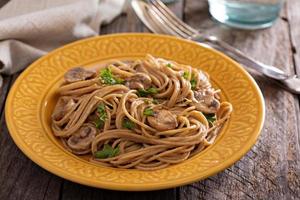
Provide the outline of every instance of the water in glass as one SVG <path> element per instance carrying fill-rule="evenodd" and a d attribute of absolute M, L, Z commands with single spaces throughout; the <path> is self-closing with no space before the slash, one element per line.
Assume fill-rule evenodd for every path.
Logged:
<path fill-rule="evenodd" d="M 283 0 L 209 0 L 210 12 L 213 17 L 217 20 L 230 26 L 237 27 L 235 28 L 252 29 L 265 28 L 272 25 L 279 15 L 283 2 Z"/>

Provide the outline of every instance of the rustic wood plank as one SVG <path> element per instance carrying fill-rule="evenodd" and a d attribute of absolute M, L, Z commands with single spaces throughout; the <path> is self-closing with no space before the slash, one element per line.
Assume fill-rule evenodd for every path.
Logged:
<path fill-rule="evenodd" d="M 176 190 L 173 189 L 156 191 L 144 192 L 127 192 L 107 190 L 98 189 L 81 185 L 67 181 L 65 181 L 62 194 L 62 198 L 60 199 L 67 200 L 73 200 L 77 199 L 84 200 L 94 200 L 98 199 L 105 200 L 115 200 L 119 199 L 126 200 L 152 200 L 150 199 L 157 200 L 175 200 L 176 194 Z"/>
<path fill-rule="evenodd" d="M 295 72 L 299 77 L 300 75 L 300 29 L 299 24 L 300 18 L 300 14 L 299 10 L 300 6 L 300 1 L 294 0 L 290 0 L 286 2 L 287 10 L 286 8 L 287 23 L 289 24 L 290 38 L 292 48 L 294 67 L 295 65 Z M 300 194 L 300 170 L 299 157 L 297 162 L 298 166 L 297 176 L 295 180 L 296 184 L 289 184 L 289 187 L 292 188 L 297 192 L 299 198 Z M 298 141 L 298 147 L 297 149 L 299 153 L 300 139 L 300 110 L 298 106 L 296 112 L 298 113 L 296 122 L 298 125 L 298 138 L 295 138 L 295 141 Z M 300 105 L 300 95 L 298 95 L 298 105 Z M 293 157 L 290 157 L 290 160 L 295 159 L 294 155 Z M 294 175 L 289 178 L 294 178 Z M 298 189 L 294 189 L 295 187 Z"/>
<path fill-rule="evenodd" d="M 258 142 L 245 157 L 230 168 L 221 173 L 202 181 L 183 187 L 178 192 L 174 189 L 149 192 L 120 192 L 96 189 L 63 180 L 47 172 L 36 165 L 21 153 L 15 145 L 9 135 L 5 123 L 4 115 L 1 111 L 0 125 L 0 199 L 60 199 L 109 199 L 179 199 L 228 199 L 299 199 L 300 195 L 299 130 L 299 102 L 296 96 L 290 94 L 273 85 L 258 75 L 254 75 L 266 98 L 267 117 L 264 129 Z M 299 49 L 300 45 L 298 24 L 299 20 L 298 8 L 299 0 L 289 0 L 287 8 L 280 19 L 271 29 L 260 31 L 248 32 L 229 29 L 211 20 L 207 11 L 207 2 L 195 0 L 186 0 L 186 6 L 184 18 L 192 25 L 210 33 L 216 34 L 224 40 L 243 50 L 252 56 L 266 63 L 275 65 L 289 72 L 294 72 L 293 63 L 297 66 L 299 75 Z M 102 28 L 101 34 L 116 32 L 135 32 L 147 31 L 137 19 L 132 10 L 128 10 L 127 14 L 117 18 L 113 23 Z M 10 77 L 4 77 L 4 85 L 0 91 L 0 106 L 3 108 L 7 92 L 10 86 Z M 178 16 L 182 17 L 183 1 L 178 1 L 172 8 Z"/>
<path fill-rule="evenodd" d="M 3 76 L 3 82 L 1 87 L 0 88 L 0 112 L 1 114 L 4 110 L 5 102 L 6 98 L 9 88 L 11 80 L 11 76 Z"/>
<path fill-rule="evenodd" d="M 290 33 L 292 46 L 294 62 L 296 66 L 296 71 L 299 76 L 300 74 L 300 30 L 299 26 L 300 16 L 300 10 L 299 12 L 300 5 L 300 1 L 296 0 L 291 0 L 287 1 L 287 22 L 289 23 L 290 29 Z"/>
<path fill-rule="evenodd" d="M 6 126 L 4 112 L 1 112 L 0 127 L 0 195 L 0 199 L 26 199 L 30 200 L 39 199 L 46 199 L 55 200 L 59 199 L 59 190 L 61 185 L 62 179 L 55 176 L 49 173 L 35 164 L 22 153 L 17 147 L 10 136 Z M 11 77 L 4 77 L 4 86 L 1 90 L 1 98 L 0 105 L 3 106 L 5 102 L 5 98 L 7 94 L 7 92 L 11 85 L 18 76 L 20 74 L 17 74 Z M 10 81 L 8 80 L 13 79 Z"/>
<path fill-rule="evenodd" d="M 297 117 L 299 114 L 299 106 L 297 98 L 291 94 L 270 83 L 260 76 L 253 74 L 264 95 L 266 103 L 266 116 L 264 128 L 259 139 L 250 152 L 234 165 L 225 171 L 207 179 L 181 188 L 180 195 L 180 199 L 189 199 L 193 198 L 198 199 L 299 199 L 300 192 L 299 171 L 299 161 L 300 157 L 299 140 L 299 130 Z M 263 62 L 277 66 L 289 73 L 294 72 L 292 47 L 290 43 L 289 26 L 286 20 L 279 19 L 273 27 L 269 29 L 257 31 L 248 31 L 234 30 L 223 26 L 211 20 L 208 13 L 208 6 L 206 2 L 199 3 L 191 0 L 186 0 L 185 17 L 186 21 L 195 27 L 203 29 L 208 33 L 215 34 L 232 45 L 239 48 L 251 56 Z M 283 18 L 285 14 L 283 10 Z"/>

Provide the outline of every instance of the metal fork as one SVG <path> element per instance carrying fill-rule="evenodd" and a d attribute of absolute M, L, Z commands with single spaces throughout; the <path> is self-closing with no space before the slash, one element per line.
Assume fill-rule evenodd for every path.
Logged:
<path fill-rule="evenodd" d="M 218 39 L 217 37 L 209 35 L 205 35 L 185 23 L 180 19 L 163 3 L 159 0 L 148 0 L 148 5 L 145 1 L 139 0 L 132 0 L 132 6 L 138 16 L 151 31 L 155 33 L 164 33 L 173 35 L 187 39 L 196 41 L 202 43 L 209 44 L 210 46 L 214 46 L 223 51 L 227 53 L 231 57 L 239 62 L 245 66 L 255 70 L 261 73 L 265 76 L 273 80 L 289 91 L 296 94 L 300 94 L 300 79 L 295 75 L 288 75 L 280 69 L 273 66 L 264 64 L 256 60 L 245 55 L 244 53 L 228 44 Z"/>

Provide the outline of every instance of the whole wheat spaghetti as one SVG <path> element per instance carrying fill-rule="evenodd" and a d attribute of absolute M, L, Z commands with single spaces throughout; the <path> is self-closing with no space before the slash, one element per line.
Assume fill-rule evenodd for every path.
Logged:
<path fill-rule="evenodd" d="M 232 111 L 232 105 L 227 102 L 220 102 L 219 95 L 220 91 L 213 88 L 209 80 L 208 74 L 196 68 L 160 58 L 155 58 L 148 54 L 144 59 L 124 62 L 120 61 L 111 62 L 97 72 L 88 69 L 77 67 L 67 72 L 64 77 L 65 81 L 58 89 L 59 97 L 52 115 L 52 128 L 54 135 L 60 138 L 66 149 L 77 155 L 90 155 L 91 162 L 107 166 L 121 168 L 133 168 L 143 170 L 151 170 L 160 169 L 183 161 L 197 154 L 214 142 L 224 122 L 229 118 Z"/>

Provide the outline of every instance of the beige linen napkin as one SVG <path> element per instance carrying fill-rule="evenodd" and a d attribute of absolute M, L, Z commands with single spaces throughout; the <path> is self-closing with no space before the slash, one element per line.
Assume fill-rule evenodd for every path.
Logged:
<path fill-rule="evenodd" d="M 101 24 L 110 22 L 118 15 L 122 12 L 125 0 L 11 0 L 0 9 L 0 88 L 2 84 L 2 79 L 1 74 L 12 74 L 23 69 L 33 61 L 43 55 L 48 51 L 70 42 L 83 38 L 97 35 Z"/>

